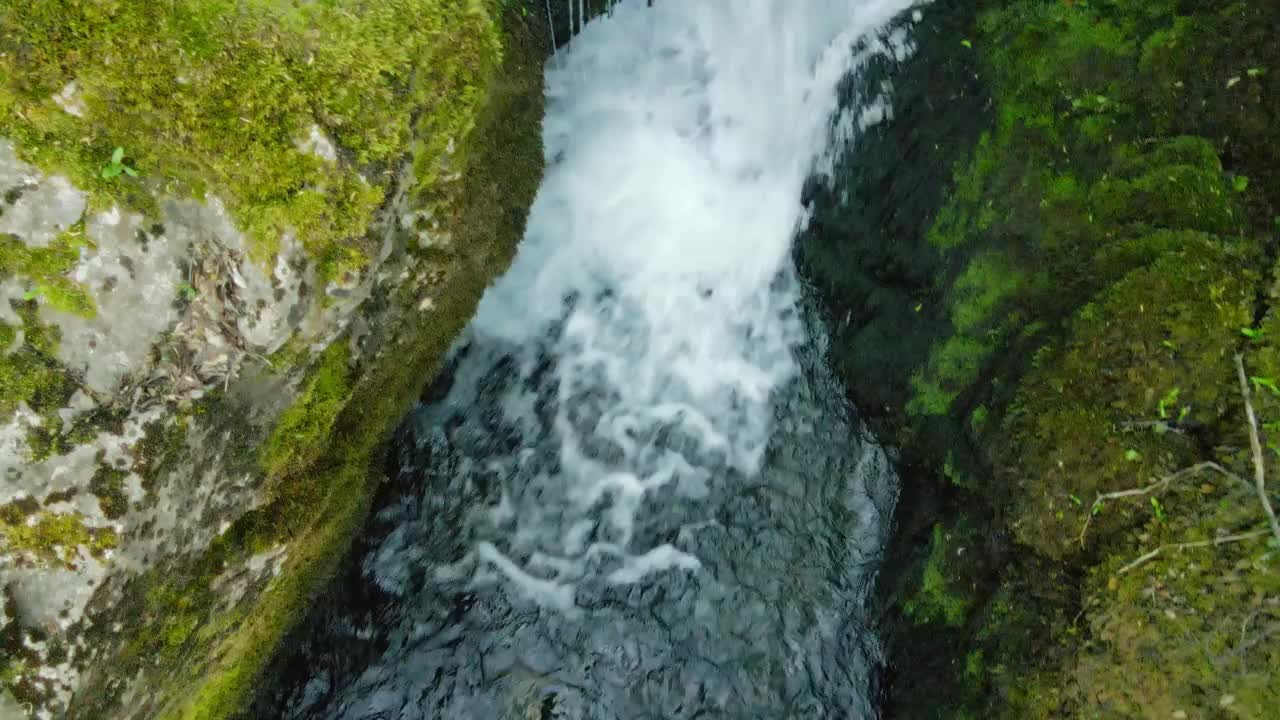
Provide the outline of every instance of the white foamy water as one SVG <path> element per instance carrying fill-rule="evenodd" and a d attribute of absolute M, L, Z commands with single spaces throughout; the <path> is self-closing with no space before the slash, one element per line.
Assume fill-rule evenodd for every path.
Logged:
<path fill-rule="evenodd" d="M 866 609 L 897 494 L 888 456 L 865 434 L 826 363 L 826 332 L 792 265 L 790 244 L 807 219 L 800 198 L 807 179 L 827 172 L 845 143 L 891 114 L 887 87 L 871 88 L 856 73 L 870 59 L 909 55 L 908 0 L 654 0 L 623 0 L 609 17 L 588 22 L 547 72 L 548 109 L 544 129 L 549 166 L 514 266 L 488 293 L 430 397 L 408 417 L 397 439 L 398 470 L 367 529 L 357 562 L 360 577 L 325 602 L 271 701 L 289 719 L 380 720 L 529 718 L 587 720 L 627 718 L 875 718 L 872 674 L 883 658 Z"/>
<path fill-rule="evenodd" d="M 559 463 L 517 492 L 506 492 L 491 516 L 496 533 L 460 563 L 437 571 L 452 578 L 475 567 L 478 581 L 499 574 L 539 604 L 573 612 L 573 581 L 600 564 L 615 583 L 631 583 L 664 568 L 697 569 L 699 559 L 669 546 L 631 547 L 633 527 L 648 495 L 674 482 L 679 497 L 698 498 L 718 469 L 748 476 L 758 472 L 771 429 L 770 395 L 797 373 L 792 348 L 803 339 L 789 252 L 792 239 L 806 217 L 799 198 L 805 179 L 823 168 L 834 144 L 884 111 L 875 105 L 837 114 L 837 84 L 878 51 L 904 54 L 905 34 L 882 38 L 872 32 L 913 3 L 908 0 L 660 0 L 653 7 L 634 0 L 587 24 L 546 73 L 548 108 L 543 130 L 548 166 L 517 260 L 502 280 L 485 295 L 471 329 L 473 337 L 537 349 L 523 354 L 518 372 L 530 378 L 551 355 L 558 397 L 552 428 L 560 443 Z M 536 424 L 531 398 L 512 395 L 509 415 Z"/>

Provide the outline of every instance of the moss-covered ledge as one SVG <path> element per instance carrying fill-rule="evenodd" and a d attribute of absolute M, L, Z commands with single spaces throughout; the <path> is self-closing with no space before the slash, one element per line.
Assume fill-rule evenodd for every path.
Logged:
<path fill-rule="evenodd" d="M 897 717 L 1268 717 L 1279 702 L 1280 553 L 1268 540 L 1263 512 L 1247 486 L 1212 471 L 1190 473 L 1148 494 L 1095 504 L 1098 494 L 1143 487 L 1199 463 L 1214 462 L 1242 477 L 1251 477 L 1246 426 L 1232 358 L 1242 353 L 1268 440 L 1277 432 L 1275 271 L 1280 125 L 1280 7 L 1262 1 L 1138 0 L 988 0 L 925 11 L 968 21 L 937 22 L 921 44 L 918 65 L 892 70 L 904 113 L 926 128 L 919 139 L 901 120 L 872 134 L 853 155 L 860 160 L 901 147 L 886 170 L 950 188 L 919 224 L 891 218 L 890 229 L 861 233 L 833 202 L 801 246 L 801 261 L 825 295 L 837 321 L 832 351 L 856 402 L 881 437 L 902 449 L 903 500 L 879 592 L 890 661 L 886 711 Z M 930 119 L 913 93 L 950 74 L 968 94 L 991 96 L 972 112 L 983 128 Z M 889 189 L 871 208 L 919 201 L 920 194 L 855 167 L 853 198 Z M 1280 486 L 1280 462 L 1270 452 L 1265 463 L 1273 497 Z M 977 78 L 986 90 L 968 90 L 964 77 Z"/>
<path fill-rule="evenodd" d="M 435 280 L 430 309 L 423 309 L 411 289 L 402 291 L 405 297 L 387 299 L 381 322 L 403 323 L 362 371 L 339 378 L 346 363 L 331 371 L 332 358 L 345 359 L 340 340 L 317 363 L 309 393 L 287 414 L 262 450 L 261 460 L 276 488 L 273 502 L 247 516 L 228 532 L 230 555 L 211 564 L 225 568 L 237 554 L 250 554 L 283 542 L 295 549 L 276 581 L 266 587 L 257 601 L 237 609 L 233 618 L 208 616 L 194 630 L 209 632 L 213 645 L 182 648 L 179 665 L 164 671 L 170 701 L 160 706 L 159 718 L 226 718 L 239 710 L 276 645 L 307 608 L 309 595 L 318 590 L 339 564 L 353 533 L 362 525 L 372 494 L 383 474 L 383 443 L 434 374 L 449 344 L 466 323 L 487 283 L 504 270 L 523 231 L 523 219 L 541 177 L 541 64 L 548 47 L 539 35 L 508 9 L 504 61 L 496 75 L 474 129 L 462 147 L 467 159 L 461 187 L 438 208 L 444 219 L 439 231 L 453 236 L 448 268 Z M 150 616 L 172 618 L 190 595 L 181 591 L 178 606 L 142 604 Z M 192 592 L 207 592 L 209 577 L 189 584 Z M 393 307 L 403 316 L 393 321 Z"/>
<path fill-rule="evenodd" d="M 4 509 L 0 560 L 79 568 L 91 554 L 107 572 L 79 620 L 47 629 L 18 623 L 8 590 L 0 619 L 0 682 L 26 709 L 77 718 L 221 718 L 238 713 L 275 648 L 340 561 L 381 478 L 383 443 L 418 395 L 490 281 L 506 268 L 541 176 L 542 60 L 551 50 L 534 3 L 488 0 L 397 0 L 387 3 L 101 2 L 13 3 L 0 1 L 0 138 L 10 139 L 26 172 L 0 210 L 31 208 L 33 196 L 67 186 L 82 194 L 84 219 L 50 244 L 33 234 L 1 235 L 0 288 L 23 324 L 5 324 L 0 369 L 22 394 L 0 404 L 21 439 L 18 462 L 69 463 L 90 441 L 121 443 L 85 474 L 85 487 L 31 497 Z M 191 248 L 181 282 L 173 282 L 173 324 L 121 385 L 95 391 L 59 355 L 62 313 L 90 316 L 98 309 L 79 300 L 105 297 L 118 281 L 84 286 L 80 269 L 109 251 L 94 239 L 114 223 L 136 234 L 143 258 L 160 248 Z M 42 663 L 73 679 L 51 685 L 37 678 Z M 122 531 L 98 530 L 100 512 Z M 211 326 L 230 334 L 208 345 Z M 68 502 L 93 511 L 62 513 Z M 244 500 L 222 504 L 223 492 Z"/>

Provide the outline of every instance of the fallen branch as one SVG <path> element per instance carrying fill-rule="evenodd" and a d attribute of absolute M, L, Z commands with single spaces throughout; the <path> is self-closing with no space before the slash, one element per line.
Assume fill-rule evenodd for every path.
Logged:
<path fill-rule="evenodd" d="M 1127 421 L 1121 422 L 1117 425 L 1123 430 L 1144 430 L 1149 429 L 1158 432 L 1169 432 L 1181 435 L 1186 435 L 1186 430 L 1174 422 L 1167 420 L 1157 420 L 1155 421 Z"/>
<path fill-rule="evenodd" d="M 1207 547 L 1212 547 L 1259 538 L 1271 533 L 1266 529 L 1252 532 L 1218 537 L 1212 540 L 1162 545 L 1143 555 L 1119 569 L 1116 574 L 1119 575 L 1124 574 L 1152 560 L 1168 550 L 1183 550 Z"/>
<path fill-rule="evenodd" d="M 1254 483 L 1256 492 L 1268 518 L 1271 530 L 1276 540 L 1280 543 L 1280 523 L 1267 495 L 1265 483 L 1264 458 L 1258 430 L 1256 415 L 1252 406 L 1250 392 L 1247 377 L 1244 370 L 1242 356 L 1237 353 L 1234 358 L 1239 383 L 1244 402 L 1249 429 L 1254 471 Z"/>
<path fill-rule="evenodd" d="M 1165 489 L 1173 483 L 1184 478 L 1196 475 L 1200 472 L 1206 470 L 1211 470 L 1229 479 L 1232 479 L 1246 485 L 1250 484 L 1245 479 L 1229 471 L 1215 462 L 1202 462 L 1173 473 L 1145 487 L 1098 494 L 1091 505 L 1090 510 L 1080 534 L 1079 541 L 1083 548 L 1086 534 L 1093 516 L 1097 513 L 1105 502 L 1122 498 L 1148 495 Z"/>

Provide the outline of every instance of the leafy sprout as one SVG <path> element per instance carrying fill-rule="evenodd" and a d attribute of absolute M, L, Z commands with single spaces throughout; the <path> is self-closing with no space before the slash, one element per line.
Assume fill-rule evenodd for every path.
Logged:
<path fill-rule="evenodd" d="M 102 168 L 101 177 L 105 179 L 111 179 L 117 177 L 123 173 L 130 177 L 137 177 L 138 173 L 136 169 L 124 163 L 125 153 L 123 147 L 116 147 L 111 155 L 110 162 Z"/>

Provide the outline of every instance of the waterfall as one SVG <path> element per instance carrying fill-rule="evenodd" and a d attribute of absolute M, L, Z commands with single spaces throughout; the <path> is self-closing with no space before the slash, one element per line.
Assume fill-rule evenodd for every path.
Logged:
<path fill-rule="evenodd" d="M 825 363 L 825 336 L 791 264 L 790 246 L 807 217 L 799 196 L 806 180 L 829 165 L 833 145 L 867 124 L 867 107 L 840 108 L 838 86 L 877 53 L 906 53 L 906 32 L 880 32 L 911 0 L 689 0 L 655 3 L 627 0 L 586 24 L 581 1 L 573 52 L 547 68 L 544 137 L 548 167 L 514 265 L 487 294 L 457 347 L 438 399 L 416 410 L 401 434 L 401 472 L 372 525 L 362 573 L 378 595 L 375 611 L 335 606 L 298 663 L 310 677 L 280 694 L 286 717 L 362 718 L 637 717 L 873 717 L 868 683 L 880 653 L 864 607 L 896 495 L 896 482 L 882 450 L 864 434 Z"/>

